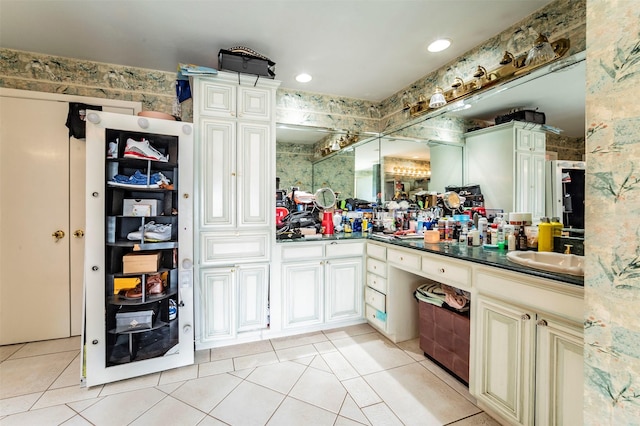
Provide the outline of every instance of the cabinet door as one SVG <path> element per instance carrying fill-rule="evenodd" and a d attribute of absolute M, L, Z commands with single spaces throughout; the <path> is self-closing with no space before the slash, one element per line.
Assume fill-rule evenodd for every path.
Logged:
<path fill-rule="evenodd" d="M 236 188 L 237 183 L 235 163 L 235 122 L 222 120 L 202 119 L 201 124 L 199 165 L 200 183 L 199 189 L 200 205 L 200 227 L 220 227 L 233 228 L 236 224 L 235 216 Z"/>
<path fill-rule="evenodd" d="M 322 323 L 323 319 L 323 265 L 321 260 L 311 262 L 283 264 L 282 268 L 283 284 L 283 293 L 284 327 L 296 327 Z"/>
<path fill-rule="evenodd" d="M 535 189 L 533 186 L 533 162 L 531 153 L 527 151 L 516 151 L 515 202 L 513 208 L 518 212 L 527 212 L 531 211 L 531 202 L 532 194 Z M 544 187 L 539 190 L 544 191 Z"/>
<path fill-rule="evenodd" d="M 275 202 L 274 193 L 271 189 L 275 182 L 272 185 L 271 156 L 271 129 L 269 124 L 243 123 L 238 123 L 237 158 L 238 220 L 238 226 L 242 227 L 251 226 L 269 226 L 274 208 L 270 207 Z"/>
<path fill-rule="evenodd" d="M 236 116 L 236 87 L 226 84 L 221 84 L 201 79 L 202 83 L 197 86 L 200 92 L 195 98 L 199 100 L 198 105 L 198 110 L 200 114 L 204 115 L 228 118 Z"/>
<path fill-rule="evenodd" d="M 538 218 L 546 215 L 545 202 L 545 157 L 544 153 L 540 154 L 536 153 L 531 155 L 531 183 L 532 189 L 530 193 L 530 206 L 529 210 L 518 210 L 521 211 L 532 211 L 532 218 Z"/>
<path fill-rule="evenodd" d="M 362 258 L 351 258 L 349 259 L 334 259 L 327 261 L 325 270 L 326 274 L 326 322 L 353 318 L 358 318 L 362 317 L 363 296 Z"/>
<path fill-rule="evenodd" d="M 581 325 L 560 322 L 540 315 L 537 324 L 536 397 L 536 424 L 541 426 L 550 425 L 583 425 L 583 358 L 583 335 Z"/>
<path fill-rule="evenodd" d="M 234 286 L 235 270 L 232 268 L 216 268 L 202 271 L 200 280 L 201 310 L 200 320 L 201 328 L 200 332 L 202 341 L 208 341 L 220 338 L 234 337 L 235 332 L 233 327 L 234 321 L 235 303 L 235 299 L 233 290 Z"/>
<path fill-rule="evenodd" d="M 534 369 L 533 344 L 533 335 L 535 324 L 534 314 L 513 306 L 479 296 L 477 301 L 476 326 L 477 333 L 476 340 L 477 344 L 475 370 L 474 375 L 477 398 L 517 424 L 532 424 L 533 407 L 532 400 L 533 395 L 532 390 Z"/>
<path fill-rule="evenodd" d="M 240 86 L 238 89 L 238 117 L 243 119 L 260 120 L 271 120 L 271 89 L 264 89 Z"/>
<path fill-rule="evenodd" d="M 263 265 L 256 265 L 249 267 L 242 266 L 237 271 L 237 279 L 238 323 L 237 330 L 238 332 L 256 329 L 265 328 L 267 323 L 268 286 L 269 268 L 269 264 Z"/>

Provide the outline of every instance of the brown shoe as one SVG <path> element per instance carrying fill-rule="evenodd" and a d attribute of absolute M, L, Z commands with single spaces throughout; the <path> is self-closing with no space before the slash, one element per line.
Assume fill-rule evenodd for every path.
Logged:
<path fill-rule="evenodd" d="M 128 299 L 134 299 L 141 298 L 142 296 L 142 288 L 141 284 L 139 284 L 134 288 L 129 289 L 124 293 L 124 297 Z"/>
<path fill-rule="evenodd" d="M 146 286 L 146 290 L 148 295 L 158 295 L 164 293 L 164 284 L 160 274 L 147 275 Z"/>

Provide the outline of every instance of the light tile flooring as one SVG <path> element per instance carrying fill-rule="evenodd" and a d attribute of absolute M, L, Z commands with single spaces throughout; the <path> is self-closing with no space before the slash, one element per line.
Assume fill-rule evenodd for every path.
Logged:
<path fill-rule="evenodd" d="M 0 347 L 0 425 L 225 425 L 454 425 L 499 425 L 475 405 L 466 388 L 423 356 L 416 339 L 395 345 L 366 324 L 350 327 L 196 352 L 196 364 L 185 367 L 87 389 L 79 386 L 80 360 L 79 356 L 80 338 L 72 338 Z"/>

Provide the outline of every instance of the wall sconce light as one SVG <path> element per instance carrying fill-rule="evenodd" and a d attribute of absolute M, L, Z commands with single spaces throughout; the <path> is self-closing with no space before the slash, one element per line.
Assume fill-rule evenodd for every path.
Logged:
<path fill-rule="evenodd" d="M 444 96 L 443 91 L 439 86 L 437 86 L 434 93 L 430 99 L 429 106 L 431 108 L 438 108 L 442 106 L 446 105 L 447 102 Z"/>
<path fill-rule="evenodd" d="M 450 90 L 444 92 L 438 85 L 429 103 L 429 109 L 435 109 L 446 105 L 451 102 L 469 97 L 475 91 L 492 86 L 498 82 L 509 81 L 542 65 L 562 57 L 568 52 L 570 45 L 569 39 L 559 39 L 550 43 L 545 36 L 540 34 L 529 51 L 516 57 L 506 50 L 500 62 L 500 66 L 490 71 L 482 66 L 478 66 L 473 74 L 473 80 L 466 82 L 460 77 L 455 78 Z M 414 104 L 409 103 L 408 93 L 406 91 L 403 97 L 403 112 L 409 112 L 411 117 L 419 116 L 428 111 L 423 102 L 418 102 Z"/>
<path fill-rule="evenodd" d="M 524 63 L 526 66 L 543 64 L 555 58 L 556 54 L 553 48 L 549 42 L 546 36 L 540 34 L 535 41 L 533 47 L 529 51 Z"/>
<path fill-rule="evenodd" d="M 341 149 L 339 140 L 337 138 L 332 144 L 330 148 L 331 151 L 338 151 Z"/>

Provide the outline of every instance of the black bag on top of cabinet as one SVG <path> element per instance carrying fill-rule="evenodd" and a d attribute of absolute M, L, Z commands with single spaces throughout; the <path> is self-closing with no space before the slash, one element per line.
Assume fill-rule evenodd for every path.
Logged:
<path fill-rule="evenodd" d="M 272 79 L 275 78 L 275 62 L 246 47 L 239 46 L 228 49 L 221 49 L 218 54 L 219 69 L 235 72 L 260 76 Z"/>
<path fill-rule="evenodd" d="M 533 110 L 521 110 L 517 111 L 513 111 L 509 113 L 495 117 L 495 123 L 496 125 L 512 121 L 517 121 L 533 123 L 538 124 L 545 124 L 546 120 L 546 117 L 544 113 Z"/>

